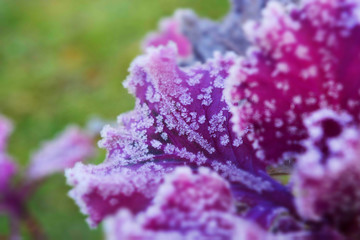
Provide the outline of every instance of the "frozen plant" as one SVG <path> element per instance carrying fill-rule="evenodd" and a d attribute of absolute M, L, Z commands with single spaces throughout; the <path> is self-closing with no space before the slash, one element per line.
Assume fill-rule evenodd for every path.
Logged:
<path fill-rule="evenodd" d="M 29 165 L 24 173 L 20 172 L 17 165 L 6 151 L 7 140 L 13 128 L 11 122 L 4 117 L 0 116 L 0 214 L 4 214 L 8 216 L 11 229 L 11 236 L 8 238 L 12 240 L 20 239 L 20 227 L 22 223 L 26 224 L 33 239 L 44 239 L 44 234 L 34 218 L 30 214 L 27 207 L 27 202 L 33 193 L 46 177 L 56 172 L 61 172 L 66 168 L 72 167 L 77 162 L 81 162 L 93 156 L 95 152 L 93 144 L 93 138 L 84 131 L 75 126 L 69 127 L 62 133 L 53 140 L 44 143 L 40 149 L 32 155 Z"/>
<path fill-rule="evenodd" d="M 209 239 L 230 240 L 313 240 L 318 239 L 337 240 L 360 239 L 360 110 L 360 0 L 329 0 L 269 1 L 260 16 L 259 12 L 266 1 L 257 1 L 247 10 L 246 1 L 233 1 L 234 7 L 222 23 L 206 23 L 194 16 L 193 30 L 197 35 L 188 36 L 178 12 L 173 19 L 163 21 L 159 34 L 154 33 L 145 39 L 146 53 L 136 58 L 131 65 L 124 85 L 136 99 L 135 110 L 118 116 L 118 123 L 116 127 L 104 126 L 99 146 L 108 150 L 104 163 L 97 165 L 77 164 L 66 172 L 68 183 L 73 186 L 70 195 L 88 217 L 87 221 L 93 228 L 104 220 L 107 239 L 144 240 L 166 239 L 187 240 Z M 273 175 L 289 175 L 290 183 L 279 182 Z M 226 21 L 240 21 L 220 34 Z M 246 15 L 253 20 L 242 26 Z M 205 37 L 201 29 L 211 25 Z M 220 41 L 218 36 L 225 37 L 231 44 Z"/>

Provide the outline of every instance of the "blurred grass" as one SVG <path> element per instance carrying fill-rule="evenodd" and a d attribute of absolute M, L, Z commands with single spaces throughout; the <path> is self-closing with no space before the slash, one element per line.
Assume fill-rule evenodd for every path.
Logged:
<path fill-rule="evenodd" d="M 36 149 L 41 141 L 51 138 L 68 124 L 73 123 L 83 125 L 94 115 L 113 121 L 119 113 L 130 110 L 133 106 L 133 99 L 121 85 L 127 74 L 127 69 L 131 61 L 140 51 L 140 42 L 147 32 L 156 29 L 158 20 L 163 17 L 171 15 L 176 8 L 192 8 L 200 15 L 215 18 L 221 17 L 228 10 L 228 1 L 224 0 L 94 0 L 31 0 L 0 0 L 0 112 L 14 120 L 16 128 L 10 142 L 9 150 L 22 166 L 26 165 L 30 153 Z M 102 230 L 89 230 L 78 208 L 66 195 L 69 188 L 65 183 L 64 177 L 60 174 L 50 178 L 39 190 L 31 200 L 30 205 L 31 211 L 43 225 L 50 239 L 102 239 Z M 0 235 L 7 232 L 7 223 L 5 217 L 0 217 Z"/>

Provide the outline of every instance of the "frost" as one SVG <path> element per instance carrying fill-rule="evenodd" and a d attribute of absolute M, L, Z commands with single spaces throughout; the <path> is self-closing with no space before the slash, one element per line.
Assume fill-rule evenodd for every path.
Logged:
<path fill-rule="evenodd" d="M 162 181 L 163 175 L 178 164 L 170 162 L 165 164 L 160 164 L 150 163 L 128 167 L 118 168 L 112 164 L 103 164 L 100 166 L 77 164 L 74 168 L 66 170 L 66 176 L 69 184 L 77 186 L 69 192 L 69 196 L 74 199 L 81 209 L 83 213 L 89 215 L 88 222 L 93 228 L 107 215 L 117 211 L 121 207 L 126 207 L 135 212 L 144 210 L 151 200 L 155 193 L 160 182 Z"/>

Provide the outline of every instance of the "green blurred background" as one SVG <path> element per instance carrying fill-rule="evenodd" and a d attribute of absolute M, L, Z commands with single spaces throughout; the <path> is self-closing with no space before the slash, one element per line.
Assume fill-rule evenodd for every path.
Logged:
<path fill-rule="evenodd" d="M 148 32 L 157 28 L 158 20 L 173 13 L 176 8 L 193 8 L 199 15 L 217 19 L 225 14 L 229 6 L 228 0 L 50 0 L 0 0 L 0 112 L 13 120 L 16 128 L 10 140 L 9 151 L 18 161 L 21 166 L 26 166 L 30 153 L 34 151 L 43 140 L 52 138 L 68 124 L 73 123 L 83 126 L 93 116 L 98 116 L 107 120 L 115 120 L 117 115 L 132 108 L 135 101 L 121 85 L 127 74 L 127 68 L 134 57 L 140 53 L 140 41 Z M 50 239 L 102 239 L 102 229 L 90 230 L 78 208 L 66 195 L 69 189 L 62 174 L 58 174 L 49 178 L 36 193 L 29 202 L 31 213 L 36 216 Z M 4 216 L 0 216 L 0 235 L 8 234 L 8 222 Z M 100 152 L 97 162 L 104 158 L 104 153 Z M 28 238 L 24 229 L 24 239 Z"/>

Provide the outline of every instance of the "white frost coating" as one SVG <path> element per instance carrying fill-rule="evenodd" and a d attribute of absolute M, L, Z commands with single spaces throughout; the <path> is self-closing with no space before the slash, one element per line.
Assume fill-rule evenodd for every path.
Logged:
<path fill-rule="evenodd" d="M 89 215 L 88 222 L 93 228 L 104 216 L 102 210 L 106 204 L 112 206 L 121 201 L 128 201 L 125 197 L 130 197 L 135 194 L 141 194 L 145 200 L 153 197 L 163 177 L 166 172 L 172 171 L 171 167 L 165 168 L 164 166 L 153 163 L 146 163 L 137 168 L 120 167 L 110 164 L 100 166 L 88 165 L 77 163 L 74 168 L 65 170 L 65 174 L 68 184 L 75 187 L 69 192 L 69 196 L 75 200 L 80 207 L 82 213 Z M 88 201 L 93 199 L 95 195 L 103 199 L 98 207 L 95 203 L 91 205 Z M 131 205 L 130 200 L 127 204 Z M 130 210 L 133 207 L 129 206 Z"/>
<path fill-rule="evenodd" d="M 223 62 L 232 62 L 235 58 L 235 54 L 229 54 L 224 58 L 219 54 L 215 54 L 215 58 L 209 61 L 205 64 L 198 64 L 190 68 L 178 69 L 176 65 L 175 56 L 176 49 L 171 43 L 166 47 L 160 47 L 156 49 L 150 49 L 147 55 L 137 58 L 130 68 L 131 74 L 126 81 L 124 85 L 128 88 L 131 93 L 136 94 L 142 87 L 146 87 L 146 101 L 154 102 L 152 97 L 155 93 L 159 96 L 154 104 L 158 104 L 157 110 L 160 115 L 156 115 L 156 133 L 162 133 L 163 140 L 168 139 L 168 136 L 164 138 L 164 133 L 168 135 L 167 129 L 178 132 L 179 136 L 185 136 L 189 142 L 195 142 L 201 146 L 205 152 L 212 154 L 215 153 L 216 145 L 214 146 L 211 140 L 204 138 L 204 127 L 200 126 L 205 123 L 207 118 L 211 117 L 210 121 L 210 125 L 207 130 L 212 138 L 219 138 L 222 136 L 217 134 L 225 131 L 229 127 L 225 125 L 226 118 L 222 113 L 228 111 L 227 106 L 220 108 L 214 116 L 207 116 L 203 114 L 198 114 L 198 109 L 190 111 L 188 110 L 197 106 L 201 111 L 205 107 L 205 114 L 208 108 L 215 108 L 218 106 L 212 106 L 213 99 L 221 95 L 218 90 L 213 89 L 222 87 L 224 79 L 219 73 L 224 71 Z M 144 127 L 144 131 L 137 134 L 139 137 L 135 145 L 129 142 L 126 144 L 132 146 L 126 148 L 125 144 L 117 141 L 116 144 L 124 147 L 124 149 L 131 148 L 125 156 L 139 156 L 130 158 L 135 159 L 140 159 L 145 160 L 143 156 L 147 156 L 149 150 L 146 145 L 147 140 L 146 136 L 153 123 L 151 119 L 143 122 L 149 122 L 148 127 Z M 188 80 L 196 78 L 196 84 L 201 84 L 200 94 L 196 94 L 191 87 L 195 83 Z M 123 150 L 121 154 L 115 149 L 111 153 L 114 158 L 119 158 L 125 154 Z M 158 149 L 164 149 L 168 143 L 161 142 L 161 147 L 160 144 L 152 145 Z M 106 143 L 103 139 L 101 146 L 106 148 Z M 192 159 L 191 154 L 182 154 Z M 209 80 L 206 71 L 213 79 Z M 164 62 L 163 54 L 168 59 Z M 204 107 L 198 106 L 199 101 Z M 153 86 L 154 89 L 145 86 Z M 176 152 L 180 152 L 180 147 Z M 138 127 L 133 128 L 137 131 Z M 133 136 L 132 132 L 129 136 Z M 185 152 L 184 148 L 181 152 Z"/>

